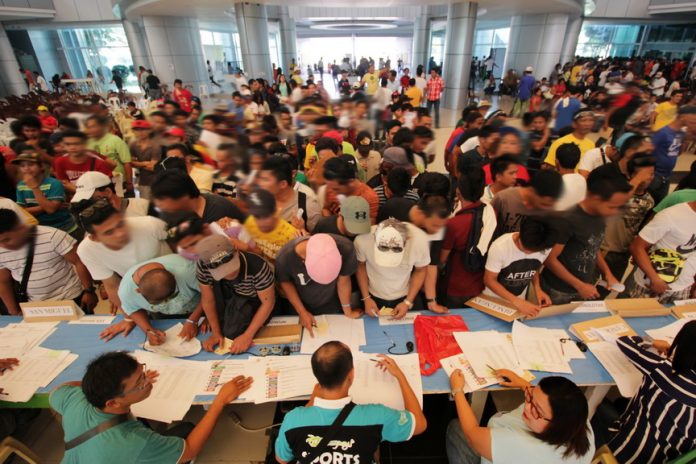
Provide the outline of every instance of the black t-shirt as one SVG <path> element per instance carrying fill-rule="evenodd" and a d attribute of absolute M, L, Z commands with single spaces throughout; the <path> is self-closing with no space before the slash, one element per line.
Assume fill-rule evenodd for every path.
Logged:
<path fill-rule="evenodd" d="M 146 81 L 148 88 L 154 90 L 159 89 L 160 81 L 158 77 L 152 74 L 151 74 L 147 76 Z"/>
<path fill-rule="evenodd" d="M 570 273 L 584 282 L 589 283 L 593 282 L 596 277 L 596 257 L 600 250 L 600 246 L 603 240 L 605 231 L 605 219 L 602 217 L 589 215 L 578 205 L 564 213 L 561 217 L 566 229 L 562 235 L 565 246 L 558 259 Z M 554 274 L 547 267 L 542 273 L 542 279 L 550 288 L 567 293 L 575 293 L 576 290 Z"/>
<path fill-rule="evenodd" d="M 377 223 L 389 218 L 394 218 L 403 222 L 409 222 L 409 213 L 415 202 L 409 199 L 402 197 L 393 197 L 386 200 L 386 202 L 378 209 Z"/>
<path fill-rule="evenodd" d="M 352 241 L 354 237 L 350 237 L 343 235 L 343 234 L 338 227 L 337 223 L 338 221 L 338 217 L 334 215 L 335 216 L 324 216 L 319 219 L 313 230 L 313 234 L 324 233 L 333 234 L 337 235 L 344 236 Z"/>
<path fill-rule="evenodd" d="M 233 219 L 237 219 L 240 223 L 244 223 L 247 217 L 239 208 L 228 200 L 219 195 L 213 194 L 202 194 L 206 201 L 205 207 L 203 212 L 202 219 L 207 223 L 211 223 L 226 217 Z"/>

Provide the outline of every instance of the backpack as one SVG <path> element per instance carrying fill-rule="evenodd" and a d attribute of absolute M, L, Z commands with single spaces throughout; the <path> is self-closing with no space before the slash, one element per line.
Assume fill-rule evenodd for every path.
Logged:
<path fill-rule="evenodd" d="M 480 239 L 483 223 L 483 211 L 486 204 L 482 204 L 474 208 L 465 211 L 461 214 L 471 214 L 472 218 L 471 227 L 469 233 L 465 250 L 461 251 L 461 260 L 465 270 L 472 273 L 482 272 L 485 266 L 486 258 L 485 254 L 481 253 L 477 246 Z"/>

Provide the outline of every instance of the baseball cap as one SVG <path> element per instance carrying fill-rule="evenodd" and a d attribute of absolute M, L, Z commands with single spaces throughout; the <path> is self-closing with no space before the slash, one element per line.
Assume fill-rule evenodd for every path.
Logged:
<path fill-rule="evenodd" d="M 180 128 L 176 127 L 172 127 L 174 128 L 169 128 L 165 133 L 165 135 L 176 137 L 185 137 L 186 135 L 184 130 Z"/>
<path fill-rule="evenodd" d="M 525 72 L 533 72 L 534 70 L 532 66 L 528 66 L 525 68 Z"/>
<path fill-rule="evenodd" d="M 573 118 L 574 122 L 575 121 L 584 117 L 595 117 L 594 113 L 591 109 L 585 108 L 586 109 L 581 109 L 574 113 Z"/>
<path fill-rule="evenodd" d="M 344 224 L 349 233 L 357 235 L 367 233 L 371 230 L 370 211 L 370 206 L 365 198 L 358 196 L 348 196 L 341 204 L 340 213 L 343 218 Z"/>
<path fill-rule="evenodd" d="M 131 124 L 131 128 L 134 129 L 149 129 L 152 127 L 150 122 L 145 120 L 133 120 Z"/>
<path fill-rule="evenodd" d="M 342 134 L 338 131 L 334 130 L 330 130 L 322 134 L 322 137 L 326 137 L 334 139 L 339 145 L 343 143 L 343 138 Z"/>
<path fill-rule="evenodd" d="M 76 185 L 76 191 L 71 201 L 73 204 L 83 200 L 91 198 L 96 189 L 108 186 L 112 183 L 112 180 L 106 175 L 100 172 L 94 171 L 84 172 L 77 180 Z"/>
<path fill-rule="evenodd" d="M 397 229 L 391 225 L 385 224 L 386 220 L 379 224 L 375 233 L 374 251 L 374 255 L 377 265 L 384 267 L 398 267 L 403 258 L 405 246 L 404 239 Z"/>
<path fill-rule="evenodd" d="M 38 106 L 37 111 L 48 111 L 48 110 L 47 106 L 43 105 L 39 105 L 41 106 Z"/>
<path fill-rule="evenodd" d="M 195 252 L 198 257 L 198 262 L 202 269 L 207 270 L 216 281 L 222 280 L 226 276 L 239 270 L 240 266 L 240 259 L 239 254 L 226 236 L 218 235 L 212 235 L 200 241 L 195 248 Z"/>
<path fill-rule="evenodd" d="M 276 213 L 276 201 L 274 195 L 265 190 L 259 189 L 252 192 L 247 199 L 249 213 L 253 216 L 258 217 L 267 217 Z"/>
<path fill-rule="evenodd" d="M 316 282 L 323 285 L 328 284 L 337 279 L 342 265 L 342 258 L 335 241 L 329 234 L 321 233 L 312 236 L 308 239 L 306 251 L 305 265 L 310 278 Z"/>
<path fill-rule="evenodd" d="M 382 163 L 388 163 L 395 167 L 402 167 L 408 170 L 413 168 L 412 164 L 409 160 L 406 152 L 404 148 L 400 147 L 388 147 L 384 152 L 383 156 Z"/>
<path fill-rule="evenodd" d="M 490 102 L 490 101 L 484 99 L 479 102 L 477 107 L 480 108 L 489 107 L 489 109 L 492 105 Z"/>
<path fill-rule="evenodd" d="M 43 163 L 41 156 L 38 152 L 30 151 L 25 152 L 21 153 L 10 162 L 17 165 L 24 161 L 36 162 L 35 163 L 39 164 Z"/>

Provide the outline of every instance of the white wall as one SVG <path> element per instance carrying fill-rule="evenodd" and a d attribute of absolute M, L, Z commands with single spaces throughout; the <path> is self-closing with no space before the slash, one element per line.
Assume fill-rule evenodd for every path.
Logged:
<path fill-rule="evenodd" d="M 595 0 L 596 7 L 593 13 L 588 16 L 588 18 L 651 18 L 648 11 L 649 0 Z"/>

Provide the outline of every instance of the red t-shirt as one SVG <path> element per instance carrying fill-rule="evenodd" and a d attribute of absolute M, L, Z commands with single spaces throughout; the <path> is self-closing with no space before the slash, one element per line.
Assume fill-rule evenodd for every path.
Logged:
<path fill-rule="evenodd" d="M 527 185 L 530 181 L 530 176 L 528 171 L 526 167 L 522 165 L 518 165 L 518 169 L 516 178 L 519 182 L 520 180 L 522 184 Z M 490 164 L 483 165 L 483 170 L 485 174 L 485 182 L 487 186 L 493 183 L 493 180 L 491 174 L 491 169 Z"/>
<path fill-rule="evenodd" d="M 112 169 L 107 163 L 97 156 L 91 154 L 82 164 L 76 164 L 71 161 L 68 155 L 59 156 L 54 158 L 53 164 L 53 168 L 56 178 L 60 180 L 67 180 L 72 184 L 76 184 L 78 178 L 86 172 L 93 171 L 101 172 L 110 177 L 112 174 Z"/>
<path fill-rule="evenodd" d="M 483 272 L 476 273 L 472 273 L 464 269 L 461 254 L 467 247 L 469 234 L 473 218 L 473 214 L 467 213 L 466 211 L 480 205 L 479 201 L 464 208 L 452 218 L 448 220 L 442 247 L 443 250 L 450 250 L 447 266 L 447 294 L 452 296 L 461 297 L 471 297 L 479 295 L 483 290 Z"/>
<path fill-rule="evenodd" d="M 189 113 L 191 112 L 192 106 L 192 95 L 190 91 L 184 88 L 180 89 L 174 89 L 173 94 L 174 99 L 179 105 L 180 109 Z"/>

